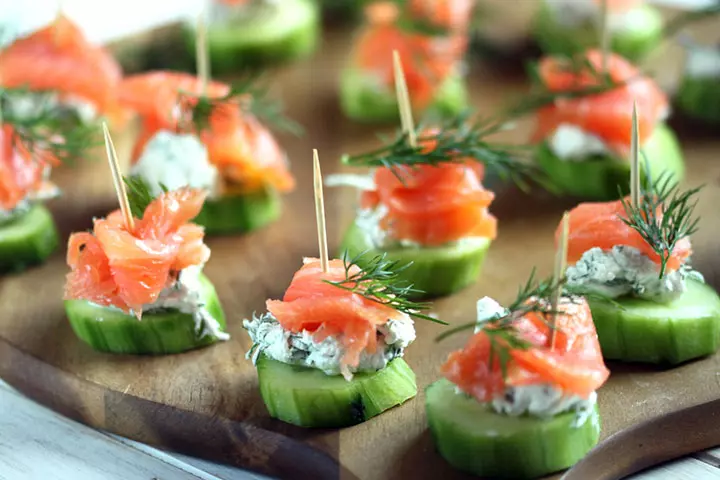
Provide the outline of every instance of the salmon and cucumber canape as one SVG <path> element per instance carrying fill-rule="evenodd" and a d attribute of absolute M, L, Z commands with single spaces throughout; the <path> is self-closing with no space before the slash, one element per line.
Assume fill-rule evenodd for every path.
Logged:
<path fill-rule="evenodd" d="M 117 88 L 122 77 L 121 68 L 111 54 L 102 47 L 91 44 L 77 25 L 61 13 L 51 24 L 26 36 L 18 38 L 0 52 L 0 85 L 9 88 L 23 88 L 27 90 L 27 94 L 6 105 L 5 109 L 11 109 L 18 115 L 34 116 L 49 105 L 53 105 L 63 113 L 69 123 L 90 123 L 100 117 L 104 117 L 113 122 L 122 123 L 127 116 L 117 100 Z"/>
<path fill-rule="evenodd" d="M 214 287 L 201 271 L 210 256 L 210 249 L 203 243 L 204 228 L 191 222 L 200 212 L 207 192 L 187 187 L 166 191 L 154 197 L 144 183 L 125 178 L 127 190 L 127 206 L 111 213 L 105 218 L 94 218 L 92 231 L 73 233 L 68 240 L 67 261 L 70 270 L 66 278 L 64 301 L 67 317 L 76 335 L 94 349 L 105 352 L 128 354 L 172 354 L 202 347 L 227 339 L 224 314 Z M 116 185 L 118 192 L 126 188 Z"/>
<path fill-rule="evenodd" d="M 63 113 L 52 105 L 46 105 L 31 112 L 20 112 L 6 107 L 26 97 L 26 89 L 0 88 L 0 271 L 19 271 L 29 266 L 41 263 L 54 252 L 58 244 L 58 235 L 52 215 L 42 203 L 59 195 L 61 190 L 50 180 L 51 169 L 63 163 L 69 163 L 82 157 L 95 143 L 96 133 L 91 126 L 81 126 L 66 122 Z"/>
<path fill-rule="evenodd" d="M 677 106 L 687 115 L 712 125 L 720 125 L 720 42 L 714 45 L 705 45 L 694 43 L 685 45 L 687 52 L 684 75 L 676 96 Z M 720 6 L 717 6 L 718 11 L 720 14 Z"/>
<path fill-rule="evenodd" d="M 208 45 L 212 59 L 211 66 L 214 72 L 219 74 L 236 72 L 244 67 L 256 67 L 308 57 L 315 51 L 320 35 L 320 7 L 315 0 L 210 0 L 208 11 Z M 188 23 L 186 34 L 189 49 L 194 53 L 196 49 L 196 28 Z"/>
<path fill-rule="evenodd" d="M 601 428 L 596 391 L 604 384 L 610 373 L 604 363 L 591 312 L 586 300 L 578 296 L 555 296 L 562 283 L 553 279 L 537 282 L 532 275 L 508 309 L 486 296 L 477 302 L 477 322 L 448 330 L 442 337 L 474 327 L 474 333 L 462 349 L 452 352 L 440 369 L 443 377 L 426 388 L 425 402 L 429 428 L 438 451 L 453 467 L 485 478 L 537 478 L 573 466 L 598 443 Z"/>
<path fill-rule="evenodd" d="M 365 122 L 388 122 L 398 119 L 398 106 L 393 87 L 393 66 L 391 52 L 397 50 L 404 61 L 404 70 L 413 107 L 416 111 L 432 112 L 439 116 L 452 116 L 461 112 L 468 105 L 467 92 L 463 77 L 463 58 L 467 48 L 467 21 L 474 2 L 459 2 L 447 0 L 440 2 L 408 2 L 401 6 L 388 2 L 375 2 L 366 8 L 367 25 L 363 26 L 355 41 L 348 64 L 341 73 L 340 90 L 341 107 L 346 116 L 354 120 Z M 461 15 L 454 15 L 454 3 L 463 3 Z M 441 24 L 433 25 L 430 19 L 435 19 Z"/>
<path fill-rule="evenodd" d="M 570 228 L 568 248 L 567 290 L 587 296 L 605 359 L 664 364 L 676 364 L 715 353 L 720 345 L 720 299 L 714 289 L 704 283 L 702 275 L 690 266 L 691 248 L 690 235 L 697 231 L 698 219 L 692 215 L 698 189 L 681 190 L 671 175 L 662 175 L 634 199 L 630 197 L 607 203 L 582 203 L 570 212 Z"/>
<path fill-rule="evenodd" d="M 445 323 L 422 313 L 430 305 L 408 299 L 407 293 L 415 290 L 413 286 L 399 278 L 399 273 L 406 266 L 382 256 L 375 256 L 360 263 L 357 258 L 329 259 L 327 247 L 319 161 L 315 156 L 314 179 L 320 259 L 305 258 L 281 300 L 266 300 L 267 312 L 242 322 L 253 343 L 247 354 L 257 368 L 261 395 L 271 416 L 286 422 L 305 427 L 344 427 L 360 423 L 408 400 L 417 394 L 415 375 L 403 358 L 405 350 L 416 338 L 413 318 Z"/>
<path fill-rule="evenodd" d="M 160 183 L 171 189 L 188 186 L 206 191 L 209 196 L 195 222 L 204 226 L 209 235 L 251 231 L 264 226 L 278 218 L 281 212 L 280 194 L 291 191 L 295 184 L 286 155 L 270 131 L 252 111 L 259 104 L 275 113 L 273 119 L 292 129 L 297 126 L 280 118 L 275 105 L 271 106 L 254 91 L 250 81 L 233 86 L 217 82 L 209 82 L 204 93 L 201 80 L 188 73 L 157 71 L 125 77 L 120 88 L 120 97 L 124 104 L 138 112 L 142 119 L 141 132 L 134 148 L 130 176 L 145 181 L 154 194 L 159 194 Z"/>
<path fill-rule="evenodd" d="M 638 61 L 645 57 L 663 41 L 664 21 L 661 12 L 644 0 L 542 0 L 540 8 L 535 18 L 533 29 L 534 37 L 545 54 L 573 54 L 597 44 L 602 29 L 603 17 L 603 2 L 607 2 L 607 12 L 604 27 L 610 36 L 610 49 L 629 60 Z"/>
<path fill-rule="evenodd" d="M 629 160 L 632 104 L 636 101 L 641 120 L 639 135 L 640 147 L 648 158 L 650 171 L 657 173 L 667 172 L 680 181 L 684 176 L 685 168 L 681 150 L 674 134 L 664 121 L 670 111 L 667 97 L 652 79 L 644 76 L 638 69 L 619 56 L 609 53 L 604 57 L 602 51 L 594 49 L 572 57 L 548 57 L 541 60 L 537 67 L 538 99 L 546 102 L 537 109 L 537 124 L 532 140 L 538 144 L 536 156 L 538 164 L 545 172 L 548 179 L 560 193 L 595 200 L 609 200 L 617 198 L 619 184 L 624 194 L 628 193 L 630 170 Z"/>

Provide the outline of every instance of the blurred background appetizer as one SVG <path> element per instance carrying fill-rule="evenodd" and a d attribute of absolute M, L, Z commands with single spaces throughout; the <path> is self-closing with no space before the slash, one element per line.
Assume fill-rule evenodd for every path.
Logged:
<path fill-rule="evenodd" d="M 206 228 L 208 234 L 221 234 L 250 231 L 264 226 L 278 218 L 281 212 L 280 194 L 294 189 L 295 180 L 289 171 L 287 157 L 271 133 L 253 113 L 252 107 L 262 101 L 248 90 L 248 84 L 241 82 L 235 87 L 217 82 L 210 82 L 205 93 L 201 92 L 201 81 L 193 75 L 167 71 L 157 71 L 125 77 L 120 89 L 121 99 L 126 105 L 139 113 L 142 119 L 142 128 L 133 150 L 131 176 L 144 180 L 154 194 L 159 194 L 159 185 L 175 188 L 189 185 L 207 192 L 208 198 L 195 221 Z"/>
<path fill-rule="evenodd" d="M 3 107 L 13 110 L 16 116 L 32 116 L 49 103 L 63 112 L 69 122 L 81 124 L 91 122 L 99 117 L 104 117 L 115 123 L 121 122 L 126 118 L 117 98 L 117 88 L 122 77 L 121 68 L 111 54 L 102 47 L 94 45 L 87 41 L 79 27 L 60 12 L 49 25 L 27 35 L 17 38 L 0 52 L 0 85 L 12 88 L 27 88 L 27 96 L 14 96 L 13 101 Z"/>
<path fill-rule="evenodd" d="M 606 1 L 608 10 L 607 23 L 608 32 L 611 37 L 611 50 L 631 60 L 638 61 L 644 57 L 661 42 L 663 35 L 663 16 L 659 10 L 644 0 L 540 0 L 540 8 L 533 24 L 534 36 L 543 51 L 547 54 L 562 54 L 569 55 L 580 52 L 598 43 L 600 35 L 600 27 L 602 15 L 602 2 Z"/>
<path fill-rule="evenodd" d="M 208 15 L 208 45 L 210 50 L 211 68 L 215 74 L 231 73 L 247 66 L 258 66 L 289 61 L 310 56 L 315 50 L 321 34 L 320 27 L 320 10 L 316 0 L 209 0 Z M 196 34 L 194 24 L 188 24 L 186 36 L 190 52 L 194 55 Z"/>
<path fill-rule="evenodd" d="M 720 42 L 714 45 L 705 45 L 690 41 L 686 41 L 684 45 L 686 49 L 686 58 L 684 74 L 677 94 L 676 101 L 679 108 L 689 116 L 714 125 L 720 125 Z"/>
<path fill-rule="evenodd" d="M 477 319 L 474 323 L 453 328 L 441 337 L 473 327 L 475 332 L 463 349 L 452 352 L 441 368 L 443 378 L 427 386 L 425 403 L 429 427 L 437 450 L 455 468 L 485 478 L 533 479 L 570 467 L 584 457 L 599 441 L 601 427 L 596 392 L 606 381 L 610 373 L 604 363 L 591 312 L 586 301 L 580 297 L 561 297 L 554 309 L 550 298 L 561 284 L 553 281 L 536 282 L 532 276 L 507 309 L 488 296 L 477 301 Z"/>
<path fill-rule="evenodd" d="M 617 198 L 618 187 L 627 194 L 630 177 L 630 164 L 631 114 L 633 101 L 637 102 L 640 121 L 640 147 L 647 158 L 649 169 L 654 175 L 667 171 L 680 181 L 684 176 L 685 168 L 680 147 L 674 134 L 665 122 L 670 110 L 667 96 L 651 78 L 645 76 L 625 59 L 615 54 L 607 55 L 607 70 L 603 71 L 603 56 L 599 50 L 592 49 L 572 57 L 552 56 L 540 60 L 537 71 L 538 97 L 546 103 L 537 110 L 537 121 L 532 140 L 538 144 L 536 156 L 538 164 L 545 172 L 550 182 L 562 193 L 583 198 L 605 200 Z"/>
<path fill-rule="evenodd" d="M 468 37 L 467 33 L 469 20 L 474 1 L 447 0 L 430 2 L 416 0 L 397 5 L 392 2 L 372 2 L 365 9 L 367 23 L 358 32 L 347 64 L 341 74 L 340 85 L 340 96 L 341 108 L 349 119 L 364 122 L 390 122 L 398 119 L 398 107 L 393 86 L 394 84 L 392 51 L 398 51 L 402 60 L 413 109 L 419 112 L 430 111 L 439 116 L 451 116 L 460 113 L 467 105 L 468 98 L 463 77 L 464 73 L 463 58 L 467 49 Z"/>
<path fill-rule="evenodd" d="M 206 346 L 230 338 L 225 331 L 225 317 L 214 287 L 201 271 L 210 256 L 210 249 L 203 243 L 204 229 L 190 221 L 201 211 L 207 192 L 186 187 L 161 193 L 155 198 L 143 183 L 126 180 L 132 221 L 130 226 L 121 210 L 114 211 L 105 218 L 94 219 L 92 232 L 74 232 L 68 240 L 67 261 L 70 270 L 66 278 L 64 301 L 67 316 L 74 333 L 92 348 L 105 352 L 131 354 L 172 354 Z"/>

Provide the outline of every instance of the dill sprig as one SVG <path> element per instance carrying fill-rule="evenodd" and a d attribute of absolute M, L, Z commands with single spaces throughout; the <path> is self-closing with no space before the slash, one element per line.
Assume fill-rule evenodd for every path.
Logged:
<path fill-rule="evenodd" d="M 122 177 L 126 186 L 128 201 L 132 215 L 136 218 L 142 218 L 147 207 L 155 198 L 148 184 L 139 176 Z M 159 185 L 163 192 L 167 192 L 168 190 L 166 186 L 162 184 Z"/>
<path fill-rule="evenodd" d="M 527 282 L 519 288 L 517 296 L 511 304 L 507 307 L 505 315 L 481 323 L 475 322 L 460 325 L 444 332 L 436 338 L 436 343 L 454 334 L 479 326 L 486 335 L 490 343 L 489 362 L 491 366 L 497 361 L 500 367 L 503 378 L 507 376 L 507 367 L 511 357 L 509 353 L 513 350 L 527 350 L 533 345 L 524 338 L 516 325 L 517 320 L 530 313 L 537 313 L 544 320 L 548 327 L 553 328 L 549 320 L 550 315 L 563 313 L 558 310 L 553 310 L 549 298 L 556 289 L 562 288 L 565 283 L 565 279 L 556 280 L 552 277 L 541 281 L 536 279 L 535 269 L 533 269 Z"/>
<path fill-rule="evenodd" d="M 540 172 L 534 164 L 521 160 L 525 153 L 529 153 L 529 149 L 521 145 L 508 145 L 488 142 L 487 137 L 506 128 L 505 123 L 487 120 L 469 121 L 472 112 L 466 111 L 454 119 L 445 122 L 436 133 L 431 134 L 423 133 L 425 129 L 422 125 L 417 128 L 417 146 L 411 145 L 407 134 L 399 132 L 394 140 L 387 142 L 383 147 L 361 154 L 343 156 L 342 161 L 345 165 L 368 167 L 387 167 L 403 182 L 402 171 L 405 167 L 410 169 L 423 165 L 435 166 L 446 163 L 456 163 L 475 160 L 484 164 L 488 171 L 495 173 L 502 179 L 510 179 L 523 188 L 527 187 L 529 179 L 540 179 Z M 429 143 L 435 146 L 429 150 L 425 147 Z"/>
<path fill-rule="evenodd" d="M 663 278 L 669 260 L 675 247 L 680 240 L 693 234 L 698 230 L 699 218 L 693 216 L 693 212 L 697 202 L 696 196 L 703 186 L 681 191 L 678 183 L 671 174 L 664 172 L 645 190 L 641 192 L 639 204 L 635 206 L 626 198 L 621 199 L 625 212 L 626 217 L 620 216 L 621 220 L 640 235 L 660 258 L 659 278 Z"/>
<path fill-rule="evenodd" d="M 216 112 L 222 114 L 221 108 L 236 106 L 245 114 L 251 114 L 260 120 L 280 131 L 284 131 L 296 135 L 301 135 L 304 131 L 299 124 L 284 116 L 281 102 L 269 98 L 269 89 L 258 73 L 250 73 L 244 78 L 232 84 L 228 93 L 220 97 L 210 97 L 195 93 L 179 92 L 178 103 L 180 111 L 180 118 L 178 124 L 180 129 L 198 132 L 209 128 L 211 116 Z"/>
<path fill-rule="evenodd" d="M 427 302 L 417 302 L 406 298 L 410 295 L 422 294 L 423 292 L 414 288 L 412 284 L 399 280 L 400 273 L 407 269 L 412 263 L 402 265 L 396 260 L 388 260 L 386 254 L 378 255 L 370 259 L 366 258 L 367 252 L 363 252 L 350 259 L 346 255 L 343 259 L 345 278 L 338 281 L 324 280 L 329 284 L 344 290 L 360 295 L 369 300 L 389 307 L 418 319 L 426 320 L 445 325 L 448 323 L 420 312 L 430 308 L 431 304 Z M 359 271 L 351 273 L 353 267 L 359 267 Z"/>
<path fill-rule="evenodd" d="M 59 162 L 69 164 L 85 155 L 87 151 L 102 144 L 99 126 L 96 122 L 86 124 L 69 119 L 57 106 L 41 95 L 33 95 L 34 107 L 21 113 L 12 106 L 26 99 L 28 95 L 32 94 L 28 89 L 0 87 L 0 107 L 2 111 L 1 119 L 3 124 L 12 125 L 14 132 L 14 142 L 31 154 L 36 160 L 51 164 Z"/>

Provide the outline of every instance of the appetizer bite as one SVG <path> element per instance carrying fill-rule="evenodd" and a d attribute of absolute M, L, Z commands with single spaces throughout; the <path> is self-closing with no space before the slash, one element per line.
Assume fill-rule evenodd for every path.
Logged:
<path fill-rule="evenodd" d="M 356 259 L 328 260 L 319 168 L 316 155 L 315 160 L 316 207 L 321 259 L 304 259 L 302 267 L 294 276 L 282 300 L 268 300 L 266 313 L 242 322 L 254 343 L 247 355 L 257 367 L 261 394 L 271 416 L 286 422 L 305 427 L 342 427 L 360 423 L 410 399 L 417 393 L 414 373 L 403 359 L 404 350 L 416 339 L 412 316 L 439 322 L 431 317 L 418 313 L 428 305 L 407 300 L 406 293 L 413 290 L 412 286 L 400 281 L 397 272 L 401 266 L 383 257 L 375 257 L 359 266 Z"/>
<path fill-rule="evenodd" d="M 687 45 L 687 56 L 684 77 L 677 93 L 677 103 L 680 109 L 690 116 L 712 124 L 720 124 L 720 42 L 714 46 L 694 44 Z"/>
<path fill-rule="evenodd" d="M 503 128 L 501 123 L 481 120 L 469 123 L 467 113 L 437 129 L 415 129 L 397 52 L 396 67 L 400 107 L 404 133 L 391 143 L 367 153 L 344 157 L 345 164 L 374 168 L 370 175 L 340 175 L 327 179 L 331 184 L 356 186 L 362 191 L 359 211 L 355 221 L 345 235 L 340 248 L 341 254 L 353 257 L 368 251 L 370 256 L 385 255 L 390 259 L 411 265 L 400 274 L 403 279 L 411 282 L 429 298 L 450 294 L 476 281 L 488 249 L 497 232 L 497 219 L 487 211 L 495 195 L 482 185 L 486 168 L 503 177 L 510 176 L 519 181 L 530 172 L 523 163 L 516 161 L 508 147 L 491 144 L 485 137 Z"/>
<path fill-rule="evenodd" d="M 699 189 L 681 191 L 672 176 L 662 175 L 636 198 L 626 198 L 613 202 L 580 204 L 570 212 L 570 230 L 568 250 L 567 290 L 587 296 L 605 358 L 637 362 L 675 364 L 714 353 L 720 347 L 720 299 L 715 291 L 704 283 L 702 275 L 690 266 L 691 246 L 690 235 L 697 231 L 698 220 L 693 217 L 694 198 Z"/>
<path fill-rule="evenodd" d="M 309 56 L 314 52 L 320 35 L 320 18 L 319 7 L 315 0 L 211 0 L 208 17 L 208 44 L 211 55 L 211 67 L 215 73 L 231 73 L 247 66 L 256 66 L 287 61 Z M 194 27 L 190 23 L 187 29 L 188 44 L 193 53 L 196 49 L 196 33 Z"/>
<path fill-rule="evenodd" d="M 95 219 L 92 232 L 73 233 L 68 240 L 67 262 L 71 270 L 66 279 L 64 299 L 66 314 L 76 335 L 94 349 L 106 352 L 132 354 L 172 354 L 206 346 L 228 338 L 223 311 L 213 285 L 201 272 L 210 255 L 210 250 L 203 242 L 203 228 L 190 222 L 201 210 L 207 192 L 187 187 L 164 192 L 155 198 L 142 183 L 121 179 L 113 147 L 105 129 L 108 151 L 121 208 L 102 219 Z M 123 181 L 127 182 L 128 190 L 126 195 Z"/>
<path fill-rule="evenodd" d="M 109 52 L 103 48 L 89 43 L 79 28 L 63 14 L 59 14 L 51 24 L 31 34 L 18 38 L 0 53 L 0 85 L 11 88 L 24 88 L 28 90 L 25 96 L 16 98 L 3 108 L 13 111 L 17 115 L 33 116 L 49 104 L 57 108 L 73 123 L 89 123 L 101 116 L 115 122 L 124 121 L 125 115 L 118 102 L 116 89 L 122 77 L 121 68 Z"/>
<path fill-rule="evenodd" d="M 537 110 L 537 125 L 532 141 L 539 143 L 536 160 L 557 190 L 565 194 L 592 199 L 605 200 L 617 198 L 618 184 L 626 194 L 630 175 L 630 107 L 635 99 L 641 116 L 639 143 L 650 162 L 649 167 L 653 173 L 667 171 L 680 181 L 684 176 L 684 164 L 681 151 L 675 136 L 664 121 L 669 112 L 667 97 L 652 79 L 642 76 L 641 72 L 621 57 L 593 49 L 571 58 L 549 57 L 541 60 L 538 67 L 539 96 L 545 104 Z"/>
<path fill-rule="evenodd" d="M 281 212 L 280 194 L 292 191 L 295 181 L 288 169 L 287 157 L 271 133 L 252 112 L 263 101 L 258 95 L 252 96 L 246 84 L 233 87 L 217 82 L 209 82 L 203 93 L 203 81 L 191 75 L 177 72 L 156 71 L 126 77 L 119 88 L 122 101 L 142 116 L 142 130 L 133 150 L 131 176 L 144 180 L 154 194 L 159 194 L 160 183 L 171 189 L 188 186 L 204 190 L 209 196 L 195 222 L 205 227 L 208 234 L 221 234 L 250 231 L 264 226 L 278 218 Z M 276 106 L 266 108 L 277 115 Z"/>
<path fill-rule="evenodd" d="M 582 297 L 570 296 L 556 297 L 562 282 L 553 280 L 537 283 L 532 276 L 508 309 L 487 296 L 477 301 L 477 323 L 454 328 L 442 336 L 474 326 L 475 332 L 463 349 L 451 353 L 441 368 L 442 378 L 426 388 L 426 410 L 430 431 L 440 454 L 455 468 L 486 478 L 536 478 L 570 467 L 587 454 L 599 441 L 600 425 L 596 391 L 608 380 L 609 372 L 604 363 L 588 303 Z"/>
<path fill-rule="evenodd" d="M 636 61 L 641 59 L 661 43 L 663 35 L 663 19 L 660 11 L 643 0 L 543 0 L 533 27 L 535 39 L 546 54 L 573 54 L 595 45 L 600 34 L 603 17 L 603 2 L 607 2 L 606 28 L 611 36 L 611 50 L 626 58 Z"/>
<path fill-rule="evenodd" d="M 450 0 L 437 2 L 413 1 L 399 7 L 391 2 L 375 2 L 366 8 L 367 24 L 358 35 L 348 64 L 341 75 L 340 96 L 342 110 L 350 119 L 366 122 L 378 122 L 391 121 L 398 118 L 398 106 L 393 90 L 393 66 L 390 52 L 394 50 L 399 52 L 405 64 L 405 70 L 413 108 L 419 111 L 429 111 L 442 116 L 452 116 L 463 110 L 467 104 L 467 93 L 462 75 L 463 59 L 467 46 L 467 23 L 474 2 Z"/>

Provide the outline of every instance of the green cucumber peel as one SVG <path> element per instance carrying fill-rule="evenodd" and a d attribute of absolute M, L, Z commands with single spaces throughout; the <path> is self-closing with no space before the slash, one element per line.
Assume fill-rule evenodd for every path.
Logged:
<path fill-rule="evenodd" d="M 375 372 L 356 372 L 350 382 L 340 375 L 328 375 L 317 369 L 286 364 L 260 354 L 257 360 L 258 379 L 263 400 L 271 416 L 285 422 L 304 427 L 317 428 L 340 428 L 361 423 L 377 415 L 414 397 L 417 393 L 415 375 L 412 370 L 402 358 L 395 358 L 384 368 Z"/>
<path fill-rule="evenodd" d="M 28 211 L 8 220 L 0 226 L 0 271 L 5 272 L 19 272 L 31 266 L 44 262 L 56 249 L 59 244 L 59 236 L 51 212 L 43 205 L 39 203 L 30 207 Z"/>
<path fill-rule="evenodd" d="M 141 320 L 116 308 L 100 306 L 82 299 L 64 301 L 67 317 L 76 335 L 84 342 L 96 350 L 110 353 L 129 354 L 173 354 L 208 346 L 219 341 L 216 337 L 198 331 L 192 314 L 185 313 L 172 309 L 164 309 L 144 313 Z M 206 309 L 224 331 L 226 326 L 225 317 L 214 287 L 205 276 L 200 275 L 201 299 Z"/>

